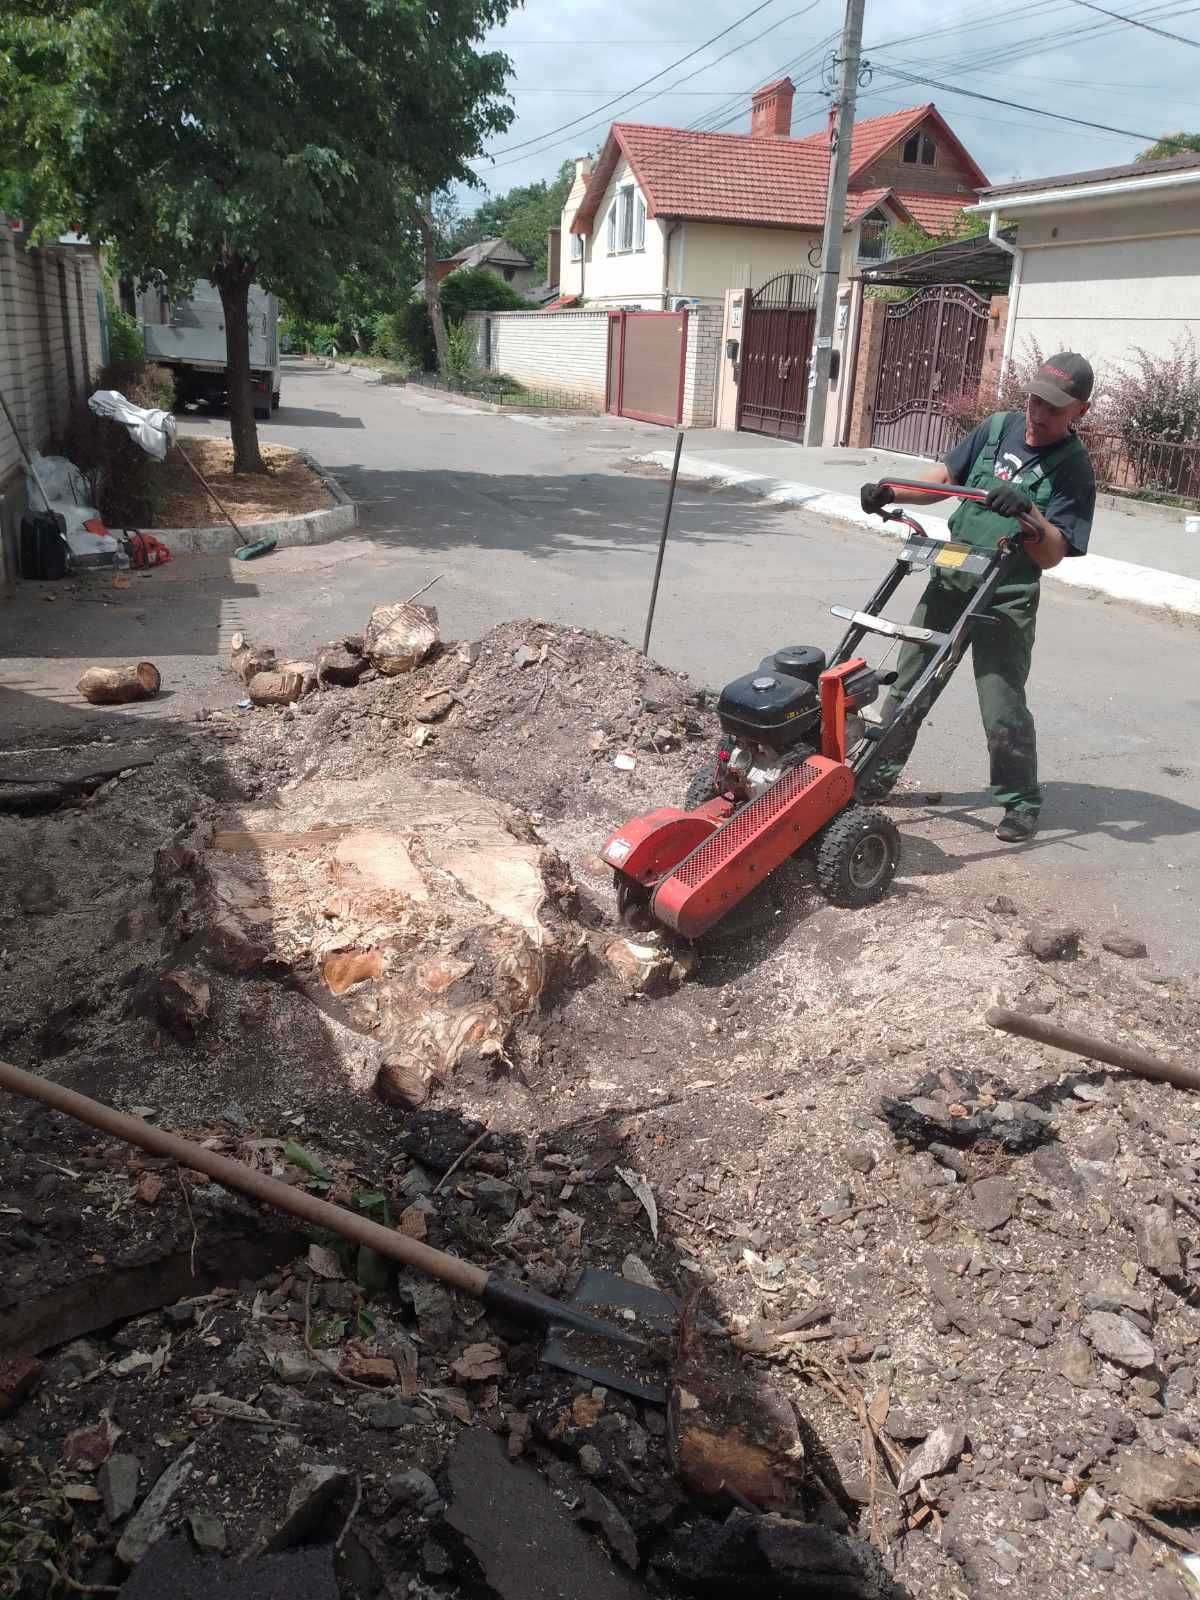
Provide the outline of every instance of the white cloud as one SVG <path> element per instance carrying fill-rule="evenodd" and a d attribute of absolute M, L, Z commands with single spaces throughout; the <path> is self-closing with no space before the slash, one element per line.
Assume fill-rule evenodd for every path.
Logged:
<path fill-rule="evenodd" d="M 1076 127 L 1018 109 L 890 79 L 887 68 L 1152 137 L 1200 125 L 1194 86 L 1197 60 L 1187 47 L 1098 15 L 1071 0 L 1017 0 L 1006 8 L 919 0 L 869 1 L 864 53 L 876 69 L 859 102 L 863 118 L 932 99 L 993 182 L 1106 166 L 1131 159 L 1148 140 Z M 612 119 L 683 126 L 720 112 L 733 133 L 747 129 L 750 91 L 789 68 L 797 85 L 794 132 L 813 132 L 825 121 L 821 41 L 841 27 L 842 0 L 821 0 L 797 16 L 809 0 L 777 0 L 689 61 L 634 95 L 624 93 L 733 22 L 740 11 L 672 0 L 577 0 L 570 8 L 529 5 L 488 41 L 512 58 L 515 121 L 491 143 L 494 159 L 475 166 L 489 192 L 553 176 L 562 160 L 598 148 Z M 1161 0 L 1103 0 L 1104 5 L 1200 40 L 1200 6 Z M 595 109 L 618 94 L 626 97 L 602 112 Z"/>

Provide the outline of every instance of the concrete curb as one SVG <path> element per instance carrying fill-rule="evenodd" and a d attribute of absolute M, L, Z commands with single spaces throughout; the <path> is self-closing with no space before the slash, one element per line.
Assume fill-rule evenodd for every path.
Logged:
<path fill-rule="evenodd" d="M 335 502 L 334 506 L 292 517 L 258 520 L 242 524 L 247 539 L 239 540 L 228 523 L 193 529 L 148 529 L 174 554 L 231 554 L 242 544 L 273 536 L 280 547 L 321 543 L 355 527 L 358 521 L 358 507 L 332 475 L 306 451 L 296 451 L 297 455 L 316 475 Z"/>
<path fill-rule="evenodd" d="M 1063 562 L 1046 574 L 1047 579 L 1077 589 L 1187 617 L 1200 618 L 1200 580 L 1094 554 Z M 680 475 L 744 490 L 776 503 L 843 520 L 878 534 L 903 539 L 906 535 L 892 523 L 884 524 L 863 512 L 856 497 L 793 481 L 740 470 L 714 459 L 685 453 L 680 460 Z M 917 515 L 932 537 L 949 538 L 947 518 L 933 511 L 920 510 Z M 655 451 L 633 459 L 670 470 L 673 452 Z"/>

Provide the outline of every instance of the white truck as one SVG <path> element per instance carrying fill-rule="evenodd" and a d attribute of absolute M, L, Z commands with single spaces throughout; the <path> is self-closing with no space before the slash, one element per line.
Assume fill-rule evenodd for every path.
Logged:
<path fill-rule="evenodd" d="M 147 358 L 172 370 L 175 377 L 177 405 L 199 400 L 222 404 L 226 400 L 227 360 L 224 311 L 218 291 L 208 280 L 198 280 L 187 298 L 171 300 L 151 289 L 139 297 L 139 318 Z M 251 376 L 256 417 L 268 420 L 279 403 L 281 378 L 277 298 L 254 284 L 249 291 L 249 335 Z"/>

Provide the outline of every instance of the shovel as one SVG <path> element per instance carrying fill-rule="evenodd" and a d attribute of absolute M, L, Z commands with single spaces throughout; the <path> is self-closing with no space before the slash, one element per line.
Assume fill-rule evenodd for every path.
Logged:
<path fill-rule="evenodd" d="M 561 1354 L 565 1335 L 580 1336 L 590 1351 L 593 1338 L 612 1341 L 626 1348 L 622 1366 L 595 1379 L 627 1392 L 658 1399 L 662 1391 L 639 1379 L 633 1368 L 635 1354 L 650 1355 L 648 1339 L 590 1311 L 584 1303 L 567 1304 L 402 1234 L 165 1131 L 0 1060 L 0 1089 L 32 1099 L 123 1141 L 207 1175 L 223 1187 L 237 1191 L 315 1227 L 324 1229 L 437 1279 L 481 1301 L 490 1310 L 552 1331 L 558 1356 L 552 1363 L 576 1370 Z M 657 1295 L 652 1309 L 642 1297 L 634 1306 L 623 1296 L 625 1307 L 644 1319 L 652 1336 L 662 1333 L 674 1316 L 673 1304 L 665 1295 Z M 635 1287 L 607 1274 L 613 1286 Z M 596 1368 L 594 1357 L 587 1367 L 589 1374 Z"/>

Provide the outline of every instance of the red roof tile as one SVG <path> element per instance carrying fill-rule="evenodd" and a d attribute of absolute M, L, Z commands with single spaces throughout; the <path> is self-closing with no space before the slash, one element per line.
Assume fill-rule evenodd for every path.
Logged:
<path fill-rule="evenodd" d="M 823 227 L 829 161 L 827 132 L 822 131 L 799 139 L 753 138 L 743 134 L 707 133 L 642 124 L 613 123 L 570 231 L 588 233 L 621 154 L 625 156 L 645 197 L 649 215 L 817 230 Z M 933 107 L 928 104 L 857 123 L 853 137 L 851 181 L 910 130 L 932 115 L 982 186 L 987 181 Z M 848 223 L 893 193 L 885 187 L 852 192 L 847 209 Z"/>
<path fill-rule="evenodd" d="M 968 195 L 956 197 L 903 190 L 897 192 L 897 197 L 920 227 L 933 236 L 939 236 L 952 223 L 964 205 L 972 203 L 974 196 Z"/>

